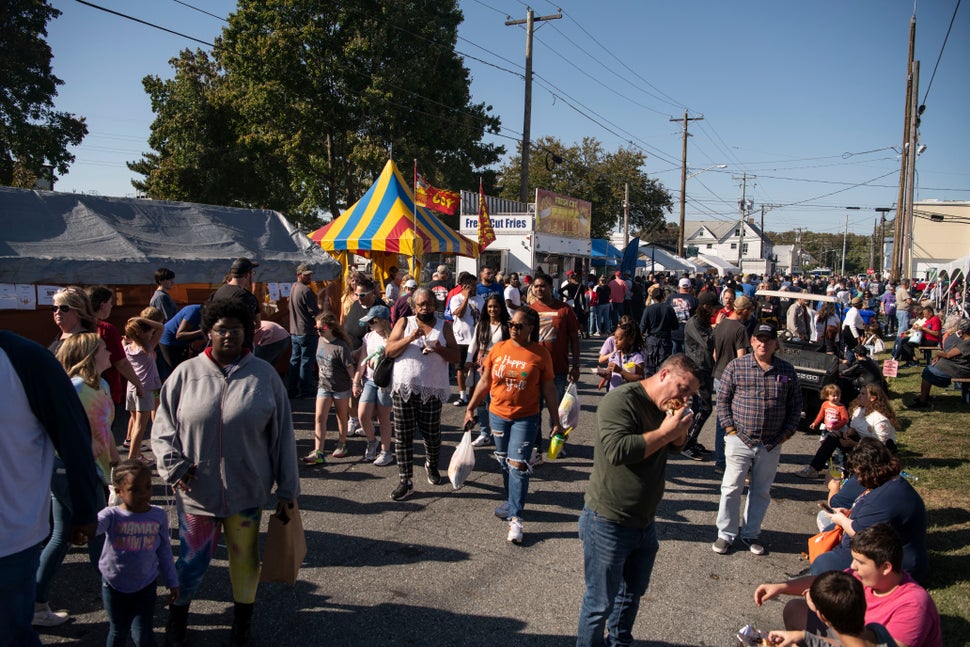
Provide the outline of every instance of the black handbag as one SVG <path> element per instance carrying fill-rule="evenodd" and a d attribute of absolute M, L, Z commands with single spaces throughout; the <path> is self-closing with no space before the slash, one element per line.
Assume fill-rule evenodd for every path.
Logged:
<path fill-rule="evenodd" d="M 376 386 L 380 388 L 386 388 L 391 384 L 393 369 L 395 360 L 384 353 L 381 356 L 373 372 L 373 381 Z"/>

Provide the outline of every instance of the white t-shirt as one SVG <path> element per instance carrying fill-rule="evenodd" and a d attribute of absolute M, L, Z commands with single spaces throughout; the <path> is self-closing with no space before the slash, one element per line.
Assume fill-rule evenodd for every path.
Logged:
<path fill-rule="evenodd" d="M 510 285 L 504 289 L 504 299 L 507 301 L 511 301 L 513 305 L 517 308 L 521 306 L 521 293 L 518 288 Z M 509 309 L 510 317 L 513 313 L 513 309 Z"/>
<path fill-rule="evenodd" d="M 456 342 L 460 345 L 470 345 L 474 338 L 474 330 L 484 304 L 482 297 L 474 296 L 469 297 L 470 302 L 462 317 L 459 317 L 454 314 L 464 301 L 465 297 L 461 292 L 450 299 L 448 309 L 452 314 L 453 318 L 452 325 L 454 335 Z"/>

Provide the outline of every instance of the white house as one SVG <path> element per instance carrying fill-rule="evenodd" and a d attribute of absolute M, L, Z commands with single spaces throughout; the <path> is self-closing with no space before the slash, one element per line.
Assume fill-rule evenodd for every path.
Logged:
<path fill-rule="evenodd" d="M 743 233 L 739 221 L 730 221 L 714 220 L 685 222 L 685 247 L 696 247 L 698 253 L 718 257 L 741 267 L 745 273 L 751 272 L 759 274 L 773 273 L 775 261 L 773 243 L 767 238 L 752 218 L 743 223 Z"/>

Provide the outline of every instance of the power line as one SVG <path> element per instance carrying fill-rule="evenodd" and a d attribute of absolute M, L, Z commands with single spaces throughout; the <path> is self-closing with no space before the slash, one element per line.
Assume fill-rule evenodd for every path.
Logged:
<path fill-rule="evenodd" d="M 136 18 L 132 16 L 115 11 L 83 0 L 75 0 L 76 2 L 135 22 L 175 35 L 191 40 L 210 47 L 214 47 L 213 44 L 191 36 Z"/>
<path fill-rule="evenodd" d="M 935 65 L 920 107 L 920 114 L 924 110 L 927 98 L 934 79 L 950 34 L 961 2 L 961 0 L 957 0 L 957 2 L 942 45 Z"/>
<path fill-rule="evenodd" d="M 228 20 L 221 16 L 217 15 L 183 1 L 184 0 L 173 0 L 173 2 L 179 4 L 203 14 L 207 15 L 223 22 L 228 23 Z"/>

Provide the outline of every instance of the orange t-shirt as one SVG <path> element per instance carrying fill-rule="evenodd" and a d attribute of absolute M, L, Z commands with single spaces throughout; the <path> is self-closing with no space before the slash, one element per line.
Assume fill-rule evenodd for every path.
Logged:
<path fill-rule="evenodd" d="M 507 420 L 513 420 L 536 415 L 539 411 L 541 382 L 554 380 L 553 364 L 550 354 L 540 343 L 533 343 L 528 346 L 519 346 L 509 339 L 495 344 L 489 352 L 485 360 L 484 373 L 491 375 L 491 398 L 490 411 Z"/>

